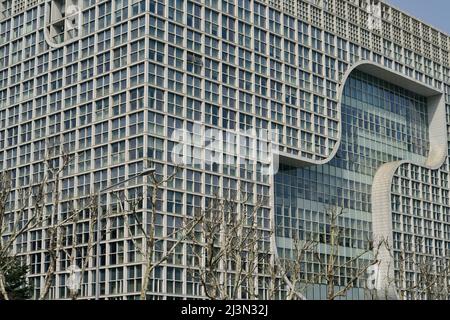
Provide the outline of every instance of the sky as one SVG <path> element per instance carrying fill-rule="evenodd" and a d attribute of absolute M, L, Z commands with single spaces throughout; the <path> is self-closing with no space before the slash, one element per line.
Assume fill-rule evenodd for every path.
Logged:
<path fill-rule="evenodd" d="M 450 34 L 450 0 L 387 0 L 387 2 L 398 8 L 403 10 L 420 19 L 424 22 L 429 24 L 438 29 Z"/>

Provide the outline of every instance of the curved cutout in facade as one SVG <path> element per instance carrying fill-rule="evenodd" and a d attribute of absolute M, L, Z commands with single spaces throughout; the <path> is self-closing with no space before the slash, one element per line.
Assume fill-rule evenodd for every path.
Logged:
<path fill-rule="evenodd" d="M 342 104 L 344 88 L 351 74 L 356 70 L 372 75 L 377 78 L 396 85 L 396 86 L 416 93 L 421 96 L 426 97 L 427 114 L 428 118 L 428 134 L 429 146 L 427 154 L 424 154 L 423 163 L 415 163 L 433 169 L 437 169 L 443 164 L 447 156 L 447 136 L 445 110 L 445 99 L 443 93 L 412 79 L 406 77 L 401 74 L 369 61 L 361 61 L 348 69 L 339 88 L 338 93 L 339 135 L 338 143 L 336 145 L 330 158 L 323 161 L 315 163 L 315 165 L 323 165 L 328 163 L 336 156 L 341 145 L 342 135 Z M 390 193 L 392 180 L 395 173 L 401 164 L 415 162 L 409 159 L 404 160 L 387 163 L 381 166 L 377 171 L 373 179 L 372 190 L 372 218 L 373 226 L 372 231 L 375 237 L 382 237 L 388 239 L 392 239 L 392 217 L 390 209 Z M 301 167 L 307 164 L 297 159 L 297 160 L 288 155 L 282 154 L 279 161 L 290 166 Z M 383 277 L 383 273 L 392 262 L 388 252 L 384 250 L 381 254 L 380 258 L 382 262 L 379 275 L 379 279 Z M 275 183 L 273 183 L 273 214 L 272 218 L 275 224 L 276 219 L 275 200 Z M 277 238 L 275 233 L 273 239 L 274 253 L 278 254 Z M 377 287 L 378 290 L 385 290 L 384 285 L 378 280 Z"/>
<path fill-rule="evenodd" d="M 444 128 L 444 136 L 442 136 L 441 130 L 431 129 L 430 134 L 431 149 L 430 152 L 430 163 L 436 162 L 442 164 L 447 154 L 446 147 L 446 143 L 447 139 L 446 135 L 445 110 L 445 98 L 442 92 L 437 91 L 434 87 L 429 86 L 410 78 L 408 78 L 402 74 L 368 60 L 362 60 L 350 66 L 342 78 L 341 83 L 338 89 L 338 103 L 337 108 L 339 116 L 338 137 L 337 142 L 328 158 L 321 161 L 306 161 L 303 159 L 299 159 L 290 154 L 282 152 L 279 152 L 280 162 L 295 166 L 301 166 L 313 164 L 316 165 L 322 165 L 331 161 L 339 150 L 342 132 L 341 106 L 343 90 L 350 74 L 355 70 L 359 70 L 391 83 L 393 83 L 403 88 L 417 93 L 428 98 L 430 107 L 432 107 L 432 112 L 430 112 L 430 119 L 442 117 L 442 112 L 445 118 L 441 118 L 443 124 L 437 119 L 432 120 L 433 124 L 439 126 L 436 128 Z M 437 106 L 441 106 L 441 112 L 438 113 Z M 445 140 L 444 148 L 442 148 L 442 141 Z M 441 158 L 444 153 L 444 159 Z"/>
<path fill-rule="evenodd" d="M 428 97 L 429 136 L 430 146 L 428 157 L 425 163 L 418 163 L 406 160 L 385 164 L 379 168 L 374 178 L 372 190 L 372 206 L 373 232 L 375 236 L 388 242 L 389 248 L 393 248 L 393 227 L 392 204 L 392 197 L 391 188 L 394 176 L 400 167 L 405 164 L 410 164 L 423 167 L 432 170 L 437 170 L 444 164 L 447 157 L 447 126 L 446 121 L 445 98 L 443 93 L 425 87 L 420 83 L 416 83 L 416 90 L 421 92 Z M 383 295 L 391 299 L 399 299 L 394 279 L 394 258 L 388 248 L 382 246 L 379 257 L 380 262 L 376 287 L 380 295 Z"/>

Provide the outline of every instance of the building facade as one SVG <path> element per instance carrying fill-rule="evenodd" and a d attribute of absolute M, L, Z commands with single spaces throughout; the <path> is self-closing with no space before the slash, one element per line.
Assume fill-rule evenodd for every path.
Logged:
<path fill-rule="evenodd" d="M 66 214 L 77 201 L 144 170 L 150 158 L 159 176 L 168 176 L 176 169 L 171 152 L 177 143 L 173 131 L 184 130 L 203 140 L 206 130 L 270 132 L 279 164 L 277 174 L 262 174 L 263 161 L 224 151 L 220 161 L 201 161 L 208 156 L 208 146 L 189 156 L 198 160 L 186 163 L 161 193 L 158 224 L 164 235 L 195 209 L 204 208 L 216 191 L 222 195 L 239 187 L 251 195 L 261 195 L 269 199 L 258 212 L 258 225 L 264 235 L 274 234 L 263 241 L 271 244 L 277 257 L 285 258 L 291 255 L 293 239 L 304 239 L 312 234 L 322 239 L 321 254 L 327 255 L 326 235 L 329 230 L 325 213 L 327 206 L 335 205 L 344 209 L 339 222 L 346 234 L 339 250 L 342 259 L 357 257 L 373 236 L 387 239 L 394 251 L 382 251 L 376 287 L 390 296 L 427 299 L 426 290 L 407 291 L 419 282 L 420 272 L 402 256 L 431 261 L 434 273 L 442 273 L 450 248 L 450 213 L 448 175 L 448 126 L 450 98 L 450 36 L 381 1 L 371 0 L 204 0 L 129 0 L 102 1 L 86 0 L 0 0 L 0 167 L 12 175 L 14 187 L 7 208 L 11 211 L 20 210 L 19 189 L 42 181 L 45 169 L 44 159 L 50 152 L 53 163 L 64 161 L 54 150 L 64 151 L 75 159 L 62 174 L 57 214 Z M 98 276 L 101 298 L 137 298 L 144 268 L 127 233 L 123 217 L 117 215 L 103 221 L 112 229 L 101 241 L 98 275 L 93 258 L 82 278 L 81 297 L 94 298 Z M 156 268 L 147 295 L 152 298 L 190 298 L 202 296 L 201 284 L 190 277 L 188 247 L 183 247 L 179 258 Z M 43 226 L 17 239 L 14 251 L 26 258 L 37 296 L 49 261 L 45 253 L 47 232 Z M 69 260 L 61 256 L 49 298 L 66 298 Z M 368 299 L 364 275 L 345 296 L 349 299 Z M 130 193 L 149 193 L 147 180 L 143 176 L 122 187 Z M 307 299 L 325 299 L 325 285 L 314 282 L 305 293 Z M 350 265 L 340 268 L 336 286 L 341 288 L 355 271 Z M 87 222 L 81 219 L 76 232 L 80 239 L 79 248 L 85 247 Z M 319 267 L 316 261 L 305 260 L 306 273 L 314 275 Z M 100 198 L 110 207 L 114 206 L 113 194 Z M 149 199 L 145 199 L 141 209 L 145 220 Z M 265 298 L 267 289 L 260 283 L 260 298 Z M 243 141 L 239 149 L 252 148 Z"/>

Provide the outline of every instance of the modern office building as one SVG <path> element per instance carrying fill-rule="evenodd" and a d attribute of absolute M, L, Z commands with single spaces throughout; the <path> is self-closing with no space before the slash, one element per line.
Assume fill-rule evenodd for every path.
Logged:
<path fill-rule="evenodd" d="M 448 141 L 450 94 L 450 36 L 382 1 L 372 0 L 31 0 L 0 0 L 0 168 L 10 173 L 15 184 L 6 209 L 20 211 L 19 189 L 38 183 L 44 175 L 44 158 L 50 153 L 54 164 L 64 161 L 55 151 L 56 146 L 76 159 L 62 173 L 58 214 L 67 214 L 76 201 L 145 170 L 149 158 L 159 175 L 168 177 L 175 169 L 171 153 L 177 142 L 172 135 L 176 129 L 194 133 L 194 138 L 203 139 L 207 130 L 275 132 L 279 171 L 274 175 L 262 174 L 263 161 L 224 151 L 219 162 L 202 161 L 208 153 L 207 147 L 190 155 L 192 159 L 161 192 L 158 225 L 165 236 L 187 215 L 206 205 L 216 191 L 223 196 L 239 186 L 249 194 L 269 197 L 258 212 L 258 224 L 264 235 L 274 234 L 263 241 L 271 244 L 277 257 L 290 257 L 294 240 L 314 236 L 321 240 L 320 253 L 326 257 L 328 225 L 326 211 L 329 206 L 344 208 L 338 222 L 345 235 L 339 249 L 340 262 L 357 257 L 373 237 L 387 239 L 394 251 L 382 250 L 376 286 L 380 295 L 399 296 L 419 282 L 420 270 L 403 256 L 430 260 L 434 273 L 441 274 L 450 251 L 450 223 Z M 144 265 L 139 260 L 120 214 L 104 220 L 110 231 L 101 240 L 97 270 L 96 259 L 91 259 L 83 278 L 80 295 L 85 298 L 138 298 Z M 201 284 L 191 277 L 188 248 L 183 246 L 178 259 L 171 260 L 156 269 L 148 290 L 148 298 L 193 298 L 203 296 Z M 31 231 L 16 240 L 15 253 L 22 255 L 30 266 L 30 278 L 38 297 L 48 263 L 46 227 Z M 67 298 L 68 259 L 61 255 L 49 299 Z M 361 276 L 343 299 L 368 299 L 366 275 Z M 149 193 L 148 179 L 141 177 L 121 186 L 131 193 Z M 318 280 L 303 293 L 307 299 L 325 299 L 326 285 Z M 355 272 L 353 264 L 340 267 L 335 283 L 341 289 Z M 76 228 L 80 249 L 85 250 L 89 221 L 81 219 Z M 304 271 L 311 280 L 320 268 L 316 260 L 306 258 Z M 425 288 L 405 292 L 406 299 L 428 298 Z M 264 281 L 258 281 L 260 298 L 268 296 Z M 113 207 L 113 195 L 103 194 L 101 200 Z M 145 198 L 141 209 L 146 220 L 150 201 Z M 251 148 L 245 141 L 238 146 L 242 149 Z M 441 282 L 448 286 L 450 278 L 444 276 Z M 44 209 L 51 213 L 54 209 L 50 204 Z"/>

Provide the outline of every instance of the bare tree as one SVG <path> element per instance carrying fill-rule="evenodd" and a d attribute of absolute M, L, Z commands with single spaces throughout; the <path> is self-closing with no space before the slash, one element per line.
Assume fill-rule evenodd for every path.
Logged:
<path fill-rule="evenodd" d="M 0 211 L 0 257 L 6 256 L 12 254 L 12 248 L 16 240 L 20 237 L 26 236 L 29 231 L 44 224 L 51 224 L 52 219 L 45 216 L 43 208 L 46 200 L 46 194 L 48 191 L 49 180 L 47 175 L 35 186 L 20 188 L 15 191 L 7 172 L 1 172 Z M 52 231 L 48 231 L 52 238 L 49 243 L 51 259 L 56 265 L 56 257 L 53 257 L 51 251 L 55 243 Z M 8 299 L 6 292 L 3 290 L 4 286 L 4 277 L 1 269 L 0 272 L 0 289 L 5 299 Z M 53 273 L 52 263 L 46 275 L 46 279 Z M 14 203 L 19 203 L 17 209 Z M 53 184 L 58 185 L 56 181 L 56 179 Z M 14 197 L 9 201 L 9 197 Z M 30 199 L 32 203 L 30 206 Z"/>
<path fill-rule="evenodd" d="M 325 210 L 326 220 L 326 235 L 311 233 L 303 234 L 300 240 L 298 236 L 294 236 L 290 249 L 286 251 L 285 256 L 279 258 L 278 264 L 279 274 L 282 278 L 286 289 L 286 299 L 290 300 L 295 299 L 305 300 L 305 293 L 308 287 L 317 284 L 325 284 L 327 289 L 326 298 L 332 300 L 346 295 L 350 289 L 354 287 L 357 282 L 363 280 L 371 267 L 379 263 L 378 258 L 378 252 L 385 241 L 381 240 L 376 243 L 371 239 L 367 239 L 368 247 L 358 250 L 354 256 L 347 258 L 341 254 L 341 249 L 344 245 L 344 229 L 340 224 L 340 218 L 343 214 L 343 209 L 336 206 L 331 206 Z M 307 270 L 307 265 L 314 263 L 318 265 L 318 270 Z M 345 268 L 347 273 L 344 277 L 340 273 Z"/>
<path fill-rule="evenodd" d="M 292 240 L 292 248 L 288 251 L 290 252 L 289 256 L 278 259 L 278 264 L 279 274 L 282 278 L 282 282 L 287 291 L 286 296 L 286 300 L 304 300 L 305 298 L 304 294 L 306 287 L 311 281 L 313 279 L 308 279 L 308 275 L 305 269 L 307 256 L 314 257 L 314 253 L 317 252 L 317 248 L 318 242 L 313 239 L 313 238 L 301 240 L 296 236 Z"/>
<path fill-rule="evenodd" d="M 46 238 L 46 254 L 49 260 L 49 264 L 44 276 L 44 284 L 40 291 L 39 300 L 43 300 L 47 299 L 51 286 L 53 285 L 55 274 L 57 270 L 57 262 L 63 248 L 62 240 L 63 240 L 64 231 L 69 223 L 73 223 L 73 219 L 76 218 L 76 211 L 73 210 L 66 215 L 60 213 L 61 194 L 60 190 L 63 173 L 73 160 L 72 156 L 65 152 L 60 152 L 58 148 L 51 147 L 49 153 L 46 157 L 45 161 L 48 175 L 45 180 L 44 191 L 47 195 L 47 199 L 49 199 L 51 204 L 51 209 L 49 215 L 45 216 L 44 223 Z"/>
<path fill-rule="evenodd" d="M 135 195 L 132 197 L 128 197 L 123 193 L 116 193 L 115 195 L 118 200 L 119 206 L 119 213 L 124 216 L 124 223 L 134 247 L 144 262 L 144 273 L 142 279 L 140 297 L 141 301 L 146 299 L 149 282 L 155 269 L 166 261 L 189 236 L 202 218 L 200 217 L 183 217 L 183 223 L 171 233 L 164 236 L 159 234 L 156 229 L 158 215 L 157 210 L 160 200 L 160 193 L 165 185 L 169 182 L 173 180 L 179 169 L 180 168 L 176 167 L 173 174 L 165 178 L 160 178 L 154 173 L 149 175 L 150 183 L 150 212 L 146 223 L 143 217 L 141 209 L 144 195 Z M 157 250 L 163 242 L 170 243 L 163 252 Z"/>
<path fill-rule="evenodd" d="M 417 276 L 418 277 L 416 287 L 416 296 L 429 300 L 448 300 L 449 296 L 448 286 L 449 278 L 449 257 L 434 258 L 429 256 L 422 256 L 417 258 L 416 264 Z"/>
<path fill-rule="evenodd" d="M 365 275 L 368 271 L 370 267 L 379 263 L 378 256 L 381 246 L 385 243 L 382 239 L 376 242 L 372 239 L 367 239 L 368 245 L 362 249 L 354 256 L 350 258 L 341 257 L 340 250 L 343 244 L 344 228 L 340 226 L 339 219 L 344 213 L 343 209 L 337 206 L 333 206 L 326 209 L 326 216 L 328 221 L 329 233 L 326 238 L 327 253 L 323 254 L 316 252 L 316 258 L 319 264 L 319 274 L 317 275 L 319 280 L 323 279 L 327 289 L 327 300 L 334 300 L 339 297 L 345 296 L 351 288 L 355 286 L 356 282 L 362 280 Z M 344 282 L 339 285 L 338 274 L 343 268 L 347 269 L 347 275 L 339 278 Z M 350 268 L 352 274 L 348 274 Z"/>
<path fill-rule="evenodd" d="M 33 229 L 41 223 L 43 216 L 42 205 L 44 197 L 42 190 L 45 182 L 40 183 L 37 187 L 33 188 L 29 187 L 14 190 L 9 171 L 4 171 L 0 173 L 0 261 L 14 261 L 11 259 L 7 259 L 7 257 L 15 257 L 16 253 L 14 252 L 13 247 L 17 239 L 26 236 L 28 232 Z M 2 263 L 0 266 L 0 293 L 3 297 L 7 301 L 9 298 L 5 288 L 5 273 L 8 269 L 8 265 Z M 33 208 L 34 209 L 30 209 L 30 201 Z M 15 203 L 19 205 L 16 207 Z"/>
<path fill-rule="evenodd" d="M 80 275 L 77 278 L 74 273 L 71 285 L 69 287 L 69 295 L 70 299 L 74 300 L 78 299 L 80 293 L 78 288 L 80 287 L 87 269 L 90 265 L 90 261 L 94 258 L 94 247 L 96 243 L 95 234 L 96 236 L 96 226 L 98 222 L 99 205 L 97 196 L 95 193 L 91 193 L 91 195 L 83 201 L 77 201 L 81 203 L 80 209 L 73 209 L 73 218 L 68 225 L 67 223 L 65 226 L 67 232 L 65 237 L 63 237 L 62 250 L 68 259 L 72 268 L 71 272 L 76 272 Z M 87 242 L 83 241 L 81 243 L 78 241 L 77 228 L 82 225 L 83 222 L 88 224 Z M 87 222 L 80 221 L 85 211 L 88 212 Z"/>
<path fill-rule="evenodd" d="M 232 194 L 227 197 L 219 197 L 217 194 L 208 199 L 207 207 L 199 214 L 203 216 L 189 240 L 188 245 L 189 254 L 193 257 L 191 273 L 194 280 L 200 283 L 206 297 L 213 300 L 234 299 L 244 298 L 249 299 L 258 299 L 258 274 L 270 272 L 267 266 L 271 263 L 270 244 L 265 245 L 270 239 L 272 233 L 263 231 L 258 224 L 258 213 L 264 201 L 263 197 L 259 197 L 253 202 L 245 192 L 241 192 Z"/>
<path fill-rule="evenodd" d="M 7 172 L 0 172 L 0 258 L 9 255 L 15 256 L 20 253 L 13 250 L 14 245 L 19 237 L 27 237 L 30 231 L 41 231 L 45 236 L 46 269 L 44 271 L 44 283 L 40 290 L 38 300 L 47 299 L 55 277 L 58 262 L 64 249 L 64 239 L 68 229 L 76 221 L 79 210 L 74 209 L 67 213 L 62 213 L 60 205 L 63 198 L 60 191 L 62 181 L 73 160 L 72 156 L 56 147 L 46 144 L 46 153 L 42 162 L 43 170 L 37 177 L 38 181 L 33 181 L 25 187 L 17 187 L 10 179 Z M 6 300 L 8 298 L 4 289 L 4 269 L 0 265 L 0 291 Z"/>
<path fill-rule="evenodd" d="M 393 268 L 392 272 L 387 274 L 393 274 L 393 277 L 389 277 L 385 281 L 388 287 L 394 287 L 398 299 L 403 300 L 413 299 L 414 300 L 448 300 L 450 293 L 450 256 L 435 257 L 429 253 L 425 254 L 423 251 L 424 241 L 422 237 L 417 237 L 414 248 L 401 242 L 395 249 L 388 244 L 385 245 L 394 264 L 390 264 L 388 268 Z"/>
<path fill-rule="evenodd" d="M 272 252 L 272 254 L 268 257 L 267 262 L 267 266 L 265 272 L 269 275 L 263 278 L 261 285 L 266 288 L 266 295 L 260 298 L 267 300 L 276 300 L 280 298 L 280 293 L 283 286 L 282 278 L 280 274 L 280 270 L 278 260 Z"/>

